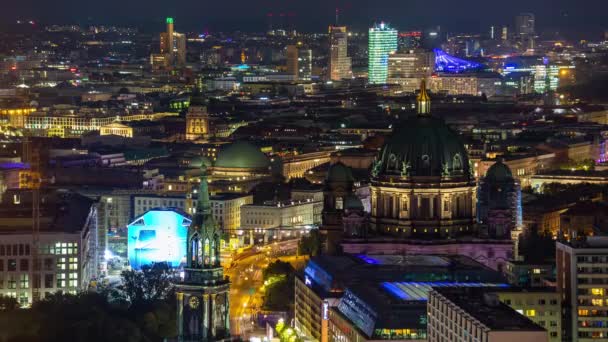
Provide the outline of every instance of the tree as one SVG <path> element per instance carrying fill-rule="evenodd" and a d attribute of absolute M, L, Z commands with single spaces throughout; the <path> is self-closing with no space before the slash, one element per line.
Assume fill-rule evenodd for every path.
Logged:
<path fill-rule="evenodd" d="M 298 253 L 301 255 L 307 255 L 310 257 L 318 255 L 321 247 L 321 240 L 318 228 L 310 231 L 309 235 L 301 238 L 298 244 Z"/>
<path fill-rule="evenodd" d="M 168 266 L 164 263 L 157 263 L 150 266 L 144 266 L 141 271 L 130 270 L 121 272 L 122 284 L 118 287 L 119 293 L 124 299 L 133 305 L 140 305 L 149 302 L 163 300 L 169 297 L 173 290 L 173 286 L 171 282 L 171 274 Z"/>
<path fill-rule="evenodd" d="M 291 264 L 280 260 L 277 260 L 269 264 L 263 273 L 266 287 L 263 306 L 266 310 L 279 311 L 290 311 L 294 298 L 294 285 L 295 271 Z"/>

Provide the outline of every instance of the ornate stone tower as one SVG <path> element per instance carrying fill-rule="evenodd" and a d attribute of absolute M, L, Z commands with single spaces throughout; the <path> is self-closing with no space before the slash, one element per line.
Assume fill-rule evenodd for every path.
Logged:
<path fill-rule="evenodd" d="M 207 181 L 206 167 L 203 163 L 199 191 L 199 197 L 192 223 L 188 230 L 187 243 L 187 257 L 183 281 L 176 285 L 178 341 L 219 341 L 229 339 L 230 335 L 229 324 L 229 292 L 230 282 L 224 275 L 219 256 L 220 230 L 212 216 Z"/>
<path fill-rule="evenodd" d="M 200 96 L 196 95 L 192 97 L 188 111 L 186 114 L 186 140 L 194 140 L 208 137 L 209 133 L 209 116 L 203 99 Z"/>

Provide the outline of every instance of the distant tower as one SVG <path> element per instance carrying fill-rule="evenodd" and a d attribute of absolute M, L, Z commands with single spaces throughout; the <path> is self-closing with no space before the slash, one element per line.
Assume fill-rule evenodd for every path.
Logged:
<path fill-rule="evenodd" d="M 223 269 L 220 263 L 220 228 L 213 219 L 209 197 L 206 166 L 203 162 L 201 169 L 201 174 L 199 190 L 199 198 L 196 208 L 196 212 L 188 229 L 186 266 L 184 268 L 184 280 L 176 284 L 177 314 L 178 341 L 220 341 L 230 337 L 229 321 L 229 294 L 230 282 L 223 274 Z"/>
<path fill-rule="evenodd" d="M 330 26 L 329 30 L 330 50 L 328 74 L 330 80 L 334 81 L 338 81 L 342 79 L 352 79 L 351 59 L 348 55 L 348 34 L 346 26 Z M 336 8 L 336 14 L 338 11 Z"/>
<path fill-rule="evenodd" d="M 186 39 L 185 35 L 174 31 L 174 19 L 169 16 L 166 20 L 166 32 L 160 33 L 160 54 L 165 56 L 169 65 L 174 66 L 183 66 L 186 62 Z"/>
<path fill-rule="evenodd" d="M 293 75 L 295 80 L 310 80 L 312 75 L 312 50 L 303 47 L 301 43 L 296 44 L 298 45 L 288 45 L 286 49 L 286 54 L 287 60 L 286 69 L 288 74 Z"/>
<path fill-rule="evenodd" d="M 209 116 L 207 112 L 207 109 L 203 101 L 197 96 L 193 96 L 190 102 L 190 105 L 187 113 L 186 114 L 186 140 L 194 140 L 202 138 L 206 138 L 209 134 Z"/>
<path fill-rule="evenodd" d="M 368 80 L 370 84 L 384 84 L 387 82 L 388 72 L 388 58 L 389 54 L 395 52 L 398 46 L 398 32 L 384 23 L 381 23 L 369 29 L 368 56 Z"/>
<path fill-rule="evenodd" d="M 298 74 L 299 67 L 298 58 L 298 46 L 296 45 L 288 45 L 286 49 L 286 70 L 288 74 L 293 75 L 295 80 L 297 80 L 299 75 Z"/>
<path fill-rule="evenodd" d="M 519 228 L 522 224 L 521 205 L 521 191 L 520 186 L 516 179 L 512 176 L 511 169 L 501 161 L 498 161 L 488 169 L 485 177 L 481 178 L 479 182 L 477 198 L 477 221 L 490 238 L 507 239 L 511 237 L 511 232 Z"/>
<path fill-rule="evenodd" d="M 517 15 L 515 19 L 515 33 L 518 35 L 529 36 L 535 34 L 535 18 L 534 14 L 530 13 L 522 13 Z"/>

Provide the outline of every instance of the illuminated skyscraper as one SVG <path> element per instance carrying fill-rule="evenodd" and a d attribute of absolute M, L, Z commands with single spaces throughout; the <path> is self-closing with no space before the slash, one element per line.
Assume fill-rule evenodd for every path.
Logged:
<path fill-rule="evenodd" d="M 519 35 L 535 35 L 535 18 L 534 14 L 530 13 L 522 13 L 517 15 L 515 19 L 515 33 Z"/>
<path fill-rule="evenodd" d="M 348 79 L 352 78 L 351 59 L 347 54 L 348 44 L 348 35 L 346 26 L 330 26 L 329 29 L 330 51 L 329 66 L 329 80 L 335 80 Z"/>
<path fill-rule="evenodd" d="M 296 45 L 288 45 L 286 49 L 286 53 L 287 61 L 286 65 L 287 73 L 294 76 L 294 80 L 310 80 L 312 75 L 312 50 L 302 47 L 301 42 Z"/>
<path fill-rule="evenodd" d="M 387 82 L 388 70 L 388 60 L 389 54 L 397 50 L 398 40 L 398 32 L 384 23 L 381 23 L 369 29 L 368 62 L 368 78 L 370 84 L 383 84 Z"/>
<path fill-rule="evenodd" d="M 296 45 L 288 45 L 286 48 L 286 70 L 288 74 L 293 75 L 294 75 L 295 79 L 299 78 L 298 77 L 298 46 Z"/>
<path fill-rule="evenodd" d="M 183 66 L 186 62 L 186 39 L 185 35 L 174 31 L 174 20 L 170 17 L 166 19 L 166 32 L 160 33 L 160 53 L 168 62 L 167 64 L 174 66 Z"/>

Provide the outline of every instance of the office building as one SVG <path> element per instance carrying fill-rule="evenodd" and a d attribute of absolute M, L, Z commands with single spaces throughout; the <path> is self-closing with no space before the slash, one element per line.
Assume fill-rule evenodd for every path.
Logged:
<path fill-rule="evenodd" d="M 23 306 L 28 306 L 35 300 L 43 299 L 48 295 L 58 292 L 75 294 L 89 287 L 98 274 L 99 260 L 97 241 L 97 211 L 93 201 L 74 193 L 48 192 L 41 193 L 40 210 L 40 228 L 38 240 L 38 250 L 36 254 L 32 242 L 32 201 L 31 192 L 7 191 L 0 206 L 0 295 L 13 297 Z M 58 212 L 58 207 L 65 208 Z"/>
<path fill-rule="evenodd" d="M 535 35 L 535 18 L 534 14 L 530 13 L 521 13 L 515 17 L 515 33 L 518 35 Z"/>
<path fill-rule="evenodd" d="M 388 76 L 387 83 L 392 84 L 400 84 L 404 92 L 413 93 L 419 88 L 420 82 L 430 76 L 433 70 L 434 64 L 434 53 L 422 50 L 408 50 L 390 54 L 388 60 Z"/>
<path fill-rule="evenodd" d="M 457 342 L 479 341 L 496 342 L 508 342 L 512 341 L 525 342 L 533 342 L 548 341 L 547 331 L 543 328 L 500 301 L 498 295 L 487 292 L 482 289 L 460 287 L 462 288 L 436 287 L 429 293 L 428 306 L 427 342 L 440 342 L 444 341 Z"/>
<path fill-rule="evenodd" d="M 162 63 L 178 67 L 186 65 L 186 38 L 185 34 L 179 33 L 174 31 L 174 22 L 173 18 L 166 18 L 166 32 L 160 33 L 160 55 L 155 56 L 152 58 L 152 62 L 158 61 L 159 64 L 161 61 L 160 56 L 165 56 Z"/>
<path fill-rule="evenodd" d="M 398 32 L 384 23 L 380 23 L 369 29 L 368 37 L 369 41 L 368 48 L 368 80 L 370 84 L 384 84 L 387 82 L 388 74 L 388 61 L 389 55 L 397 50 Z"/>
<path fill-rule="evenodd" d="M 210 197 L 212 212 L 214 219 L 217 223 L 222 231 L 226 233 L 234 233 L 241 225 L 241 207 L 244 205 L 248 205 L 253 204 L 253 197 L 251 194 L 231 193 L 219 193 Z"/>
<path fill-rule="evenodd" d="M 404 51 L 421 48 L 422 44 L 423 32 L 421 31 L 405 31 L 403 32 L 399 32 L 398 37 L 398 51 Z"/>
<path fill-rule="evenodd" d="M 312 76 L 312 60 L 313 58 L 311 49 L 299 47 L 298 52 L 298 75 L 297 79 L 306 81 L 311 80 Z"/>
<path fill-rule="evenodd" d="M 520 314 L 525 316 L 535 323 L 547 330 L 549 342 L 562 342 L 562 316 L 560 295 L 551 287 L 538 287 L 536 288 L 506 288 L 495 291 L 489 290 L 493 293 L 497 295 L 499 300 L 513 309 Z"/>
<path fill-rule="evenodd" d="M 299 334 L 313 341 L 340 341 L 349 342 L 392 339 L 400 340 L 413 339 L 424 339 L 426 335 L 426 304 L 428 293 L 434 286 L 447 287 L 459 286 L 505 288 L 504 280 L 501 275 L 466 257 L 452 256 L 406 255 L 362 255 L 322 256 L 313 257 L 308 263 L 303 273 L 296 276 L 295 293 L 295 310 L 294 325 Z"/>
<path fill-rule="evenodd" d="M 298 46 L 296 45 L 288 45 L 286 48 L 286 68 L 287 74 L 292 75 L 296 80 L 298 77 L 299 66 L 298 59 Z"/>
<path fill-rule="evenodd" d="M 432 77 L 429 80 L 429 89 L 435 93 L 444 93 L 450 95 L 461 95 L 480 96 L 484 94 L 488 97 L 495 96 L 501 84 L 501 80 L 498 75 L 490 74 L 468 74 L 464 75 L 460 74 L 449 74 L 443 73 Z"/>
<path fill-rule="evenodd" d="M 336 81 L 344 79 L 352 79 L 351 59 L 348 55 L 348 32 L 346 26 L 329 26 L 329 33 L 330 48 L 329 55 L 329 69 L 328 67 L 329 80 Z"/>
<path fill-rule="evenodd" d="M 555 267 L 554 263 L 531 263 L 518 260 L 510 260 L 506 262 L 503 272 L 511 285 L 528 288 L 535 287 L 542 287 L 547 286 L 547 282 L 554 278 L 555 274 Z"/>
<path fill-rule="evenodd" d="M 574 342 L 601 341 L 608 339 L 608 280 L 606 276 L 608 272 L 608 236 L 596 236 L 594 237 L 572 237 L 571 242 L 561 241 L 556 242 L 557 289 L 561 296 L 564 310 L 564 322 L 565 340 Z"/>

